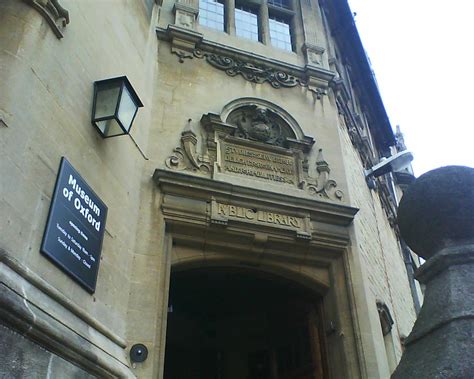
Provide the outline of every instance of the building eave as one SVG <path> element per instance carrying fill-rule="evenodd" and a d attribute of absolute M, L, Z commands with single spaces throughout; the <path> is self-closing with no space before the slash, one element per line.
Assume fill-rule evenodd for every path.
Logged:
<path fill-rule="evenodd" d="M 357 81 L 353 84 L 364 90 L 359 91 L 363 105 L 370 114 L 373 119 L 375 127 L 373 131 L 376 142 L 379 148 L 385 150 L 390 146 L 395 145 L 395 137 L 384 105 L 378 88 L 376 80 L 366 53 L 361 40 L 350 8 L 347 0 L 321 0 L 322 7 L 326 10 L 332 33 L 338 44 L 343 55 L 343 59 L 348 63 L 356 74 Z"/>

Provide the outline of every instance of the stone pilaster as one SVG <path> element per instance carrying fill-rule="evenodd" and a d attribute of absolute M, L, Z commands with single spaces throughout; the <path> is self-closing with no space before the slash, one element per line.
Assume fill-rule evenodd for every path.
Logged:
<path fill-rule="evenodd" d="M 174 4 L 175 25 L 182 28 L 194 30 L 196 26 L 197 17 L 199 12 L 199 5 L 198 0 L 179 0 Z"/>
<path fill-rule="evenodd" d="M 305 57 L 306 65 L 328 69 L 329 67 L 326 51 L 324 46 L 323 23 L 319 5 L 317 0 L 310 1 L 301 1 L 301 14 L 303 19 L 304 37 L 304 42 L 302 48 Z"/>

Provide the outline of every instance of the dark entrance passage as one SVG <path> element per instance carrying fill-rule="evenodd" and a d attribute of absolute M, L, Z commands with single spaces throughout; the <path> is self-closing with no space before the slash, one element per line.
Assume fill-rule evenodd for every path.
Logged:
<path fill-rule="evenodd" d="M 200 269 L 173 273 L 171 278 L 164 379 L 317 379 L 325 377 L 324 352 L 322 338 L 319 299 L 311 293 L 292 283 L 241 271 L 218 269 Z"/>

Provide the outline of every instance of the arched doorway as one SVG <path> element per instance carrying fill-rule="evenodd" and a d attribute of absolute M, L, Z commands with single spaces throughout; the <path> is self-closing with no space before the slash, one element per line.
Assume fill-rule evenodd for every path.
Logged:
<path fill-rule="evenodd" d="M 325 356 L 325 347 L 322 323 L 321 298 L 314 292 L 296 283 L 280 277 L 254 270 L 224 267 L 207 267 L 171 272 L 164 379 L 309 379 L 324 378 L 327 371 Z"/>

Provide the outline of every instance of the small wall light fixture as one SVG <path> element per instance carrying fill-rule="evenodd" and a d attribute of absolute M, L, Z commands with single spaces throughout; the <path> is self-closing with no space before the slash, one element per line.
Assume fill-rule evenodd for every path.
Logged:
<path fill-rule="evenodd" d="M 103 138 L 129 134 L 133 122 L 139 107 L 143 107 L 142 103 L 126 76 L 122 76 L 94 82 L 94 94 L 92 116 L 92 123 L 96 128 Z"/>
<path fill-rule="evenodd" d="M 387 173 L 400 171 L 409 166 L 413 159 L 413 155 L 410 151 L 405 150 L 387 158 L 382 158 L 380 162 L 368 170 L 365 170 L 364 173 L 366 178 L 373 177 L 378 177 Z"/>

